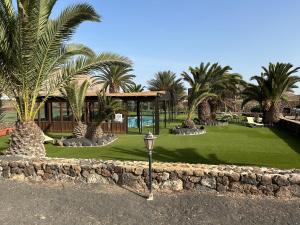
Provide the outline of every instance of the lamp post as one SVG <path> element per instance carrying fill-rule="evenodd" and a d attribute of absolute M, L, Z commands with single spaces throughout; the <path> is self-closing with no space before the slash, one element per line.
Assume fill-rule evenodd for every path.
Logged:
<path fill-rule="evenodd" d="M 147 200 L 153 200 L 152 185 L 152 152 L 154 145 L 154 141 L 156 137 L 154 137 L 152 133 L 149 130 L 149 133 L 144 136 L 144 140 L 146 147 L 148 151 L 149 159 L 149 184 L 148 182 L 149 195 Z"/>

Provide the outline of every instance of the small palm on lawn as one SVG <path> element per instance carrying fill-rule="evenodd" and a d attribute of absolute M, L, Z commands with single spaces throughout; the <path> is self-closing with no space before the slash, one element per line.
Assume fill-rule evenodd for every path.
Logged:
<path fill-rule="evenodd" d="M 192 117 L 195 111 L 199 105 L 200 104 L 206 99 L 210 97 L 214 97 L 215 95 L 206 91 L 201 90 L 201 85 L 196 83 L 192 89 L 190 89 L 188 97 L 188 102 L 187 119 L 183 122 L 183 126 L 186 127 L 193 128 L 195 127 L 195 123 L 193 122 Z"/>
<path fill-rule="evenodd" d="M 126 91 L 131 85 L 134 85 L 133 79 L 136 75 L 131 74 L 133 70 L 131 66 L 129 65 L 108 65 L 103 67 L 99 70 L 100 74 L 95 76 L 95 79 L 94 83 L 97 84 L 99 83 L 102 84 L 105 91 L 109 90 L 109 93 L 116 93 L 120 92 L 120 90 Z"/>
<path fill-rule="evenodd" d="M 104 91 L 100 91 L 98 94 L 98 113 L 95 119 L 96 120 L 96 124 L 90 124 L 88 127 L 87 134 L 87 138 L 94 140 L 101 137 L 103 133 L 101 126 L 102 122 L 106 120 L 113 120 L 113 118 L 114 114 L 123 110 L 122 106 L 120 101 L 110 98 L 112 97 L 106 96 Z"/>
<path fill-rule="evenodd" d="M 73 135 L 78 138 L 81 138 L 86 136 L 87 129 L 87 125 L 83 123 L 82 124 L 82 120 L 83 110 L 85 105 L 85 101 L 86 93 L 90 85 L 90 84 L 89 80 L 85 80 L 82 84 L 78 84 L 78 81 L 71 81 L 62 91 L 63 94 L 67 100 L 70 106 L 76 123 L 77 123 L 75 127 L 74 125 Z"/>
<path fill-rule="evenodd" d="M 264 113 L 263 117 L 264 123 L 268 124 L 272 124 L 278 121 L 280 116 L 279 109 L 280 103 L 285 100 L 287 92 L 292 92 L 294 88 L 298 87 L 295 84 L 300 81 L 300 77 L 294 75 L 300 68 L 300 67 L 294 68 L 292 64 L 278 63 L 274 64 L 270 63 L 268 68 L 262 67 L 263 71 L 260 76 L 254 76 L 250 79 L 256 81 L 258 85 L 249 84 L 247 88 L 243 91 L 244 99 L 242 105 L 243 106 L 251 101 L 257 101 L 262 108 Z"/>
<path fill-rule="evenodd" d="M 115 54 L 105 53 L 96 56 L 89 48 L 79 44 L 67 44 L 78 26 L 85 21 L 100 21 L 100 17 L 90 5 L 86 4 L 76 4 L 66 8 L 58 17 L 52 19 L 51 14 L 57 0 L 47 0 L 17 1 L 17 9 L 14 8 L 14 4 L 9 0 L 0 0 L 0 79 L 6 83 L 5 92 L 8 96 L 17 100 L 15 106 L 19 119 L 14 132 L 12 135 L 10 145 L 7 154 L 14 154 L 36 156 L 36 157 L 45 156 L 45 149 L 43 143 L 43 134 L 39 127 L 35 124 L 34 119 L 48 97 L 56 91 L 64 87 L 69 80 L 74 76 L 80 74 L 88 74 L 89 72 L 98 70 L 104 66 L 113 63 L 123 63 L 128 64 L 131 62 L 126 58 Z M 38 101 L 38 97 L 41 93 L 46 98 L 41 102 Z"/>

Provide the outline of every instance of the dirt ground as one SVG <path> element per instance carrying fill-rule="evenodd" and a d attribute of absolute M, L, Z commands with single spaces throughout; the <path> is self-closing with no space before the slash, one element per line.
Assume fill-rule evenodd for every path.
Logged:
<path fill-rule="evenodd" d="M 266 224 L 280 225 L 289 224 L 300 224 L 300 200 L 294 199 L 288 200 L 264 197 L 235 196 L 227 195 L 221 195 L 214 193 L 185 192 L 173 194 L 155 194 L 153 202 L 147 202 L 144 197 L 138 194 L 121 187 L 114 186 L 78 184 L 42 184 L 22 183 L 14 181 L 0 180 L 0 224 L 4 225 L 9 224 L 13 225 L 22 224 L 30 225 L 39 224 L 75 225 L 102 224 L 126 224 L 130 225 L 137 224 L 141 225 L 146 224 L 207 224 L 216 225 L 220 224 L 224 225 L 243 224 L 257 224 L 261 225 Z"/>

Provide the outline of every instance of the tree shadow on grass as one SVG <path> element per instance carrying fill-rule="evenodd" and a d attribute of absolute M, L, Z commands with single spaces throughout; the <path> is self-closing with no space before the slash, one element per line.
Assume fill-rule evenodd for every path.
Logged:
<path fill-rule="evenodd" d="M 278 128 L 274 127 L 269 129 L 274 133 L 281 139 L 289 145 L 296 153 L 300 154 L 300 141 L 299 137 L 298 137 L 294 135 L 290 132 L 285 130 L 279 130 Z"/>
<path fill-rule="evenodd" d="M 193 148 L 184 148 L 186 149 L 181 148 L 173 150 L 169 150 L 165 148 L 158 146 L 153 151 L 153 158 L 155 161 L 166 162 L 175 162 L 190 163 L 194 164 L 198 163 L 209 164 L 228 164 L 228 162 L 220 160 L 215 154 L 210 154 L 205 157 L 200 154 Z M 129 149 L 117 147 L 112 151 L 119 154 L 114 155 L 113 159 L 126 160 L 132 160 L 132 156 L 138 157 L 142 159 L 147 160 L 147 154 L 146 150 L 142 151 L 141 149 Z M 112 156 L 108 156 L 102 155 L 104 157 L 110 157 Z M 118 155 L 120 156 L 115 156 Z"/>

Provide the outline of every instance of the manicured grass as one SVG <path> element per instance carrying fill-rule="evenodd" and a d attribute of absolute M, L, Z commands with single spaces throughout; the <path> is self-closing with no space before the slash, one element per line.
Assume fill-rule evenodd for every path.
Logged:
<path fill-rule="evenodd" d="M 207 133 L 199 136 L 176 136 L 169 134 L 167 129 L 162 129 L 161 135 L 157 138 L 153 155 L 155 161 L 172 162 L 205 163 L 208 164 L 223 164 L 252 165 L 283 168 L 300 168 L 300 139 L 285 132 L 267 128 L 250 128 L 238 125 L 230 125 L 225 127 L 207 127 Z M 113 159 L 124 160 L 147 160 L 147 153 L 145 149 L 142 135 L 135 134 L 131 129 L 131 134 L 125 135 L 121 135 L 116 142 L 108 146 L 100 148 L 65 148 L 54 146 L 51 144 L 46 144 L 47 156 L 52 157 L 77 158 Z M 6 147 L 4 143 L 7 138 L 0 138 L 0 148 Z"/>

